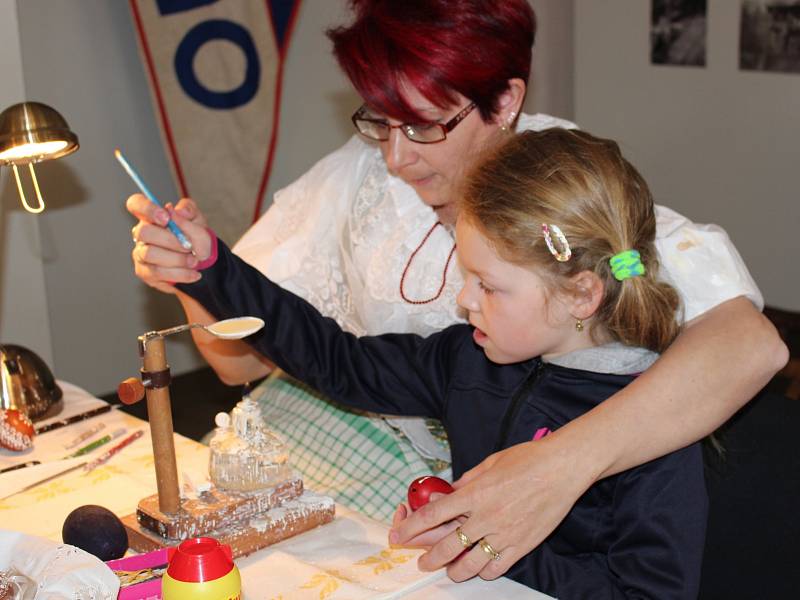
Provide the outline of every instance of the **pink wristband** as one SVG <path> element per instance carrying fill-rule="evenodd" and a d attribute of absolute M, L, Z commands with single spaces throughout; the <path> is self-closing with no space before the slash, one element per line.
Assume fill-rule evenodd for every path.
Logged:
<path fill-rule="evenodd" d="M 211 252 L 209 256 L 195 266 L 195 270 L 201 271 L 211 267 L 216 263 L 218 256 L 218 240 L 214 231 L 210 228 L 206 228 L 206 230 L 210 236 L 211 240 Z"/>

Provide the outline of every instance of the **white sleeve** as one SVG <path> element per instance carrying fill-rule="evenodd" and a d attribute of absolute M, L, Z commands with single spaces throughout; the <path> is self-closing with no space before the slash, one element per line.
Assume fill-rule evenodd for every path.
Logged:
<path fill-rule="evenodd" d="M 342 147 L 322 159 L 296 181 L 275 194 L 274 202 L 265 214 L 251 227 L 234 247 L 234 252 L 282 287 L 307 300 L 325 315 L 335 319 L 344 329 L 363 335 L 363 324 L 353 298 L 355 284 L 344 277 L 341 246 L 346 236 L 346 223 L 359 187 L 370 164 L 380 153 L 355 136 Z"/>
<path fill-rule="evenodd" d="M 323 158 L 293 183 L 275 193 L 273 204 L 248 230 L 233 247 L 233 252 L 283 286 L 292 289 L 291 285 L 286 285 L 299 271 L 303 262 L 309 254 L 334 255 L 338 249 L 338 223 L 348 212 L 348 208 L 360 180 L 368 152 L 366 145 L 354 135 L 345 145 Z"/>
<path fill-rule="evenodd" d="M 684 322 L 691 320 L 723 302 L 744 295 L 761 311 L 764 305 L 763 297 L 738 252 L 725 231 L 715 224 L 696 224 L 671 209 L 656 205 L 657 226 L 656 245 L 660 259 L 663 278 L 678 290 L 683 304 Z"/>

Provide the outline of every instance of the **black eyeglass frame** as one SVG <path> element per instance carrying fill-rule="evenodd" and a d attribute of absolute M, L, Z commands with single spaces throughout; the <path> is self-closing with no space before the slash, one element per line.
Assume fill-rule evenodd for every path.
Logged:
<path fill-rule="evenodd" d="M 415 143 L 426 144 L 432 144 L 441 142 L 447 140 L 447 134 L 451 131 L 473 111 L 476 106 L 475 102 L 471 102 L 446 123 L 424 123 L 420 124 L 408 123 L 403 123 L 396 125 L 389 124 L 386 120 L 366 117 L 364 116 L 367 110 L 366 105 L 362 105 L 351 117 L 354 126 L 359 133 L 368 139 L 376 141 L 385 141 L 389 139 L 389 131 L 396 128 L 401 130 L 407 139 Z M 441 139 L 426 141 L 412 138 L 408 131 L 420 125 L 433 126 L 440 128 L 442 135 Z M 373 137 L 364 133 L 357 123 L 363 121 L 384 127 L 386 128 L 386 137 Z"/>

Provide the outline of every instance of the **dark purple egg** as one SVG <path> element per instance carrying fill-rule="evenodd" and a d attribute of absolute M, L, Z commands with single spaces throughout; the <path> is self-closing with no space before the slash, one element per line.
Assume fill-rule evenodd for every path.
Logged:
<path fill-rule="evenodd" d="M 104 561 L 121 558 L 128 549 L 128 540 L 126 531 L 121 521 L 114 513 L 103 507 L 95 505 L 84 505 L 72 511 L 67 517 L 62 528 L 62 538 L 65 543 L 78 547 Z"/>

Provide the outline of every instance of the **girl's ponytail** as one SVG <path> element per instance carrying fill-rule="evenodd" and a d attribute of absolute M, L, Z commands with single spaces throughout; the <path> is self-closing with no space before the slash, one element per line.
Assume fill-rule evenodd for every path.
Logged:
<path fill-rule="evenodd" d="M 648 250 L 647 255 L 640 261 L 644 272 L 621 279 L 615 277 L 613 267 L 609 269 L 610 275 L 604 279 L 606 294 L 597 314 L 598 321 L 602 322 L 605 329 L 619 341 L 627 345 L 643 347 L 658 352 L 663 352 L 675 338 L 679 331 L 679 325 L 675 317 L 679 307 L 679 296 L 673 287 L 657 278 L 658 268 L 656 253 Z M 645 261 L 650 267 L 644 267 Z"/>

